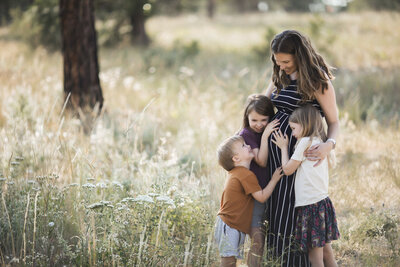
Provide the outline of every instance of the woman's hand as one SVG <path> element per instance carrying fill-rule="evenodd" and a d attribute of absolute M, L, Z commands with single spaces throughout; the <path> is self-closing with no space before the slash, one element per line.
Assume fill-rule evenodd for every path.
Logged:
<path fill-rule="evenodd" d="M 333 144 L 330 142 L 326 142 L 328 143 L 323 143 L 317 144 L 312 146 L 304 152 L 304 156 L 309 160 L 314 161 L 318 161 L 314 164 L 314 168 L 315 167 L 321 164 L 323 160 L 329 154 L 333 147 Z"/>
<path fill-rule="evenodd" d="M 280 149 L 284 149 L 283 148 L 288 146 L 288 138 L 286 134 L 284 136 L 280 130 L 278 131 L 276 131 L 273 133 L 273 137 L 272 142 L 277 145 Z"/>
<path fill-rule="evenodd" d="M 279 120 L 276 119 L 268 123 L 265 129 L 264 130 L 263 135 L 266 135 L 264 136 L 269 137 L 271 133 L 279 129 Z"/>

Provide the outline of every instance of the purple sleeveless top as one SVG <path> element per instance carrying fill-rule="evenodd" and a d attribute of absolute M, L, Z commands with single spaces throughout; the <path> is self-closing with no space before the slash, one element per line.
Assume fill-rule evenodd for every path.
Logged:
<path fill-rule="evenodd" d="M 239 135 L 243 137 L 245 141 L 245 143 L 251 147 L 252 149 L 256 148 L 260 148 L 262 133 L 257 133 L 247 128 L 245 128 L 240 131 Z M 267 169 L 258 165 L 253 159 L 250 165 L 250 170 L 255 173 L 256 176 L 259 184 L 262 189 L 265 188 L 268 183 L 267 176 Z"/>

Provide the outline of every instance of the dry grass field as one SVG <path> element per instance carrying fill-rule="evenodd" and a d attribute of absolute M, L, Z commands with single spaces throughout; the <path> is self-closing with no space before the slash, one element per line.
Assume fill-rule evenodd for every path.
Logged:
<path fill-rule="evenodd" d="M 148 20 L 147 27 L 153 42 L 149 48 L 135 48 L 124 42 L 113 48 L 99 47 L 100 77 L 105 99 L 104 109 L 90 135 L 85 135 L 79 121 L 63 111 L 62 58 L 59 52 L 48 52 L 44 47 L 34 48 L 10 37 L 10 28 L 0 28 L 0 265 L 82 266 L 215 266 L 218 262 L 218 254 L 212 242 L 212 230 L 226 173 L 217 165 L 215 152 L 217 144 L 240 128 L 244 101 L 249 94 L 264 92 L 271 70 L 269 59 L 256 52 L 267 48 L 267 32 L 279 32 L 290 27 L 308 34 L 315 45 L 336 69 L 334 83 L 340 114 L 341 132 L 336 151 L 339 164 L 331 171 L 330 194 L 337 211 L 342 238 L 332 244 L 340 266 L 398 266 L 400 258 L 400 135 L 398 122 L 400 113 L 400 46 L 400 14 L 367 12 L 323 15 L 276 13 L 218 16 L 213 21 L 201 16 L 155 17 Z"/>

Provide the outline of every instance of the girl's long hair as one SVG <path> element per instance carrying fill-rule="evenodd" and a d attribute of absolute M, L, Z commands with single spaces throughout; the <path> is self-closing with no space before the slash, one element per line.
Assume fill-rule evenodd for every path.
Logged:
<path fill-rule="evenodd" d="M 248 117 L 251 112 L 254 111 L 261 115 L 268 116 L 270 120 L 273 117 L 274 113 L 273 105 L 271 101 L 266 95 L 260 94 L 252 94 L 247 98 L 246 107 L 243 116 L 243 128 L 249 128 L 249 122 Z"/>
<path fill-rule="evenodd" d="M 275 36 L 271 43 L 271 59 L 273 63 L 273 71 L 272 80 L 277 89 L 277 93 L 279 94 L 282 88 L 287 87 L 290 83 L 290 77 L 285 72 L 280 70 L 280 68 L 276 63 L 274 56 L 277 53 L 284 53 L 293 55 L 297 66 L 298 74 L 297 84 L 299 92 L 302 98 L 302 102 L 315 99 L 314 93 L 320 88 L 322 88 L 322 94 L 328 87 L 328 81 L 334 78 L 331 72 L 332 67 L 329 66 L 322 57 L 316 52 L 308 38 L 297 31 L 293 30 L 287 30 Z"/>
<path fill-rule="evenodd" d="M 322 117 L 319 111 L 314 107 L 310 104 L 302 106 L 293 111 L 289 118 L 289 122 L 296 123 L 302 126 L 302 131 L 301 136 L 304 137 L 311 137 L 309 138 L 317 137 L 321 139 L 324 143 L 327 139 L 327 136 L 325 127 L 323 123 Z"/>
<path fill-rule="evenodd" d="M 319 111 L 314 107 L 310 103 L 305 105 L 300 107 L 293 111 L 289 118 L 289 122 L 296 123 L 301 125 L 303 129 L 301 135 L 303 137 L 310 137 L 310 146 L 314 137 L 320 138 L 324 143 L 327 139 L 327 134 L 325 126 L 321 115 Z M 336 158 L 335 154 L 332 149 L 327 158 L 328 160 L 328 165 L 331 169 L 336 165 Z"/>

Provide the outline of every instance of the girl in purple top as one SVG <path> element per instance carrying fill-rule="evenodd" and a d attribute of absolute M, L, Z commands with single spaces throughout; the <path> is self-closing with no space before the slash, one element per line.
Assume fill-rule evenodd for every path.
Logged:
<path fill-rule="evenodd" d="M 271 133 L 278 129 L 279 122 L 276 120 L 269 122 L 270 118 L 274 117 L 274 112 L 273 105 L 269 98 L 264 95 L 258 94 L 253 94 L 248 97 L 247 104 L 244 112 L 243 123 L 243 128 L 240 132 L 239 135 L 243 137 L 245 141 L 253 150 L 254 158 L 250 166 L 250 170 L 254 172 L 262 189 L 266 187 L 268 183 L 266 167 L 268 155 L 268 139 Z M 248 266 L 260 266 L 263 252 L 265 237 L 265 231 L 263 223 L 265 219 L 265 211 L 266 205 L 255 200 L 254 201 L 254 206 L 252 220 L 250 238 L 251 236 L 251 245 L 248 260 Z"/>

